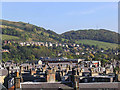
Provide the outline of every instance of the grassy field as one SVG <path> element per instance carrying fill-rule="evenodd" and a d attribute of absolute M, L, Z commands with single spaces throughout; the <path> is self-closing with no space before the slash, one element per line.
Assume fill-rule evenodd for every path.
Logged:
<path fill-rule="evenodd" d="M 118 44 L 110 43 L 98 41 L 92 40 L 78 40 L 80 41 L 76 41 L 76 43 L 86 44 L 91 45 L 98 45 L 99 48 L 103 48 L 106 49 L 110 48 L 113 49 L 111 48 L 115 49 L 117 46 L 118 48 Z"/>
<path fill-rule="evenodd" d="M 20 38 L 16 36 L 6 35 L 2 35 L 2 40 L 16 40 L 20 39 Z"/>

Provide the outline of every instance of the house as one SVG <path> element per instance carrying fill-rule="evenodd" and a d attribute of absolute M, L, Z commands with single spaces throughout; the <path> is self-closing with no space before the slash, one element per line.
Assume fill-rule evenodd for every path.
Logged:
<path fill-rule="evenodd" d="M 77 44 L 76 46 L 78 47 L 81 46 Z"/>
<path fill-rule="evenodd" d="M 102 54 L 104 51 L 105 50 L 101 50 Z"/>
<path fill-rule="evenodd" d="M 74 47 L 74 48 L 76 51 L 78 47 Z"/>
<path fill-rule="evenodd" d="M 68 48 L 68 45 L 67 44 L 64 46 Z"/>
<path fill-rule="evenodd" d="M 38 62 L 38 65 L 42 65 L 42 61 L 40 59 Z"/>
<path fill-rule="evenodd" d="M 51 47 L 54 45 L 50 42 L 49 45 Z"/>
<path fill-rule="evenodd" d="M 19 44 L 22 46 L 24 46 L 24 43 L 22 42 Z"/>
<path fill-rule="evenodd" d="M 81 54 L 84 55 L 86 53 L 82 52 Z"/>
<path fill-rule="evenodd" d="M 3 49 L 2 52 L 6 52 L 9 53 L 9 50 L 5 49 Z"/>
<path fill-rule="evenodd" d="M 60 42 L 58 46 L 62 46 L 62 44 Z"/>
<path fill-rule="evenodd" d="M 58 56 L 61 56 L 62 54 L 63 53 L 58 53 Z"/>
<path fill-rule="evenodd" d="M 80 55 L 80 53 L 78 52 L 76 52 L 75 55 Z"/>
<path fill-rule="evenodd" d="M 48 43 L 46 41 L 45 46 L 48 47 Z"/>

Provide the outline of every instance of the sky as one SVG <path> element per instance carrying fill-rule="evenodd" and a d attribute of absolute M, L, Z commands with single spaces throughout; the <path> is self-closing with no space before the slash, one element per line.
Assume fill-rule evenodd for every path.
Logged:
<path fill-rule="evenodd" d="M 118 32 L 118 3 L 116 2 L 2 2 L 2 19 L 13 21 L 20 21 L 36 25 L 44 28 L 48 30 L 49 29 L 54 31 L 59 34 L 63 33 L 67 31 L 73 30 L 88 29 L 105 29 L 113 31 Z"/>

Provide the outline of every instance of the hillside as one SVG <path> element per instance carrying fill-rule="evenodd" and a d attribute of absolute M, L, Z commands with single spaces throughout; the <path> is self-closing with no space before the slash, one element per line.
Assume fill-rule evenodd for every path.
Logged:
<path fill-rule="evenodd" d="M 62 34 L 62 37 L 66 39 L 73 40 L 75 41 L 76 40 L 86 39 L 91 40 L 101 41 L 105 42 L 114 43 L 118 43 L 118 33 L 107 30 L 102 29 L 98 30 L 95 30 L 91 29 L 89 30 L 82 30 L 72 31 L 66 32 Z"/>
<path fill-rule="evenodd" d="M 112 48 L 116 46 L 116 44 L 111 44 L 114 43 L 118 43 L 118 33 L 107 30 L 102 29 L 98 30 L 91 30 L 93 29 L 87 30 L 82 30 L 72 31 L 66 32 L 62 34 L 58 34 L 51 30 L 46 30 L 45 28 L 36 26 L 28 23 L 20 22 L 6 21 L 8 20 L 0 20 L 0 22 L 2 21 L 2 25 L 0 25 L 1 29 L 2 27 L 3 40 L 8 40 L 25 41 L 41 41 L 46 42 L 44 41 L 57 42 L 61 42 L 65 43 L 72 42 L 87 44 L 92 45 L 101 45 L 103 47 L 107 48 L 107 47 L 111 48 L 112 46 Z M 103 43 L 106 42 L 107 44 Z M 96 41 L 93 41 L 94 40 Z"/>
<path fill-rule="evenodd" d="M 82 44 L 86 44 L 92 46 L 92 45 L 97 46 L 100 48 L 108 49 L 109 48 L 113 48 L 114 49 L 118 47 L 118 44 L 105 42 L 93 40 L 79 40 L 75 42 L 79 44 L 81 43 Z"/>
<path fill-rule="evenodd" d="M 5 35 L 9 35 L 14 36 L 19 38 L 19 40 L 17 39 L 19 41 L 48 41 L 55 42 L 60 41 L 63 39 L 59 36 L 61 35 L 59 35 L 54 32 L 50 30 L 47 30 L 41 27 L 36 26 L 28 23 L 20 22 L 14 22 L 10 21 L 2 20 L 2 25 L 0 26 L 2 29 L 2 34 Z M 12 39 L 13 41 L 13 38 Z M 16 41 L 16 38 L 15 39 Z"/>
<path fill-rule="evenodd" d="M 2 23 L 2 25 L 0 25 L 0 28 L 2 28 L 2 37 L 3 43 L 2 48 L 4 49 L 8 49 L 10 53 L 2 53 L 2 57 L 3 61 L 12 60 L 13 60 L 16 62 L 30 60 L 37 60 L 41 57 L 49 57 L 53 58 L 60 57 L 66 57 L 71 59 L 78 58 L 84 58 L 88 59 L 88 56 L 92 57 L 94 60 L 98 60 L 98 58 L 103 58 L 103 60 L 106 56 L 106 59 L 111 60 L 113 57 L 118 58 L 118 57 L 113 54 L 116 53 L 118 48 L 117 47 L 117 33 L 106 30 L 84 30 L 72 31 L 66 32 L 62 34 L 58 34 L 51 30 L 46 30 L 45 28 L 36 26 L 28 23 L 20 22 L 16 22 L 3 20 Z M 16 42 L 33 41 L 37 42 L 41 42 L 41 41 L 45 43 L 48 42 L 56 42 L 64 44 L 67 43 L 68 45 L 68 47 L 65 46 L 57 47 L 53 45 L 52 47 L 41 46 L 37 45 L 27 46 L 22 46 L 18 44 L 20 43 L 12 43 L 14 42 L 8 43 L 4 42 L 4 40 L 11 40 L 11 41 L 15 40 Z M 80 48 L 76 48 L 73 43 L 80 44 L 79 47 Z M 100 51 L 104 49 L 104 53 Z M 76 53 L 79 53 L 79 55 L 76 55 Z"/>
<path fill-rule="evenodd" d="M 2 35 L 2 40 L 19 40 L 20 38 L 16 36 L 6 35 Z"/>

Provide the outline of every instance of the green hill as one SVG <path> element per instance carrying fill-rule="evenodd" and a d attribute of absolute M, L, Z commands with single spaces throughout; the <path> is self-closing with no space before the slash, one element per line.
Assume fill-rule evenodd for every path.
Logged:
<path fill-rule="evenodd" d="M 2 25 L 0 26 L 2 29 L 2 34 L 5 35 L 9 35 L 19 37 L 19 41 L 48 41 L 55 42 L 60 41 L 61 43 L 62 38 L 59 36 L 61 35 L 59 35 L 54 32 L 50 30 L 47 30 L 41 27 L 36 26 L 28 23 L 20 22 L 15 22 L 11 21 L 1 20 L 2 21 Z"/>
<path fill-rule="evenodd" d="M 94 45 L 99 47 L 100 48 L 108 49 L 109 48 L 113 48 L 114 49 L 118 47 L 118 44 L 111 43 L 98 41 L 92 40 L 79 40 L 75 42 L 79 44 L 81 43 L 82 44 L 92 45 L 90 46 Z"/>
<path fill-rule="evenodd" d="M 2 35 L 2 40 L 19 40 L 20 38 L 16 36 L 6 35 Z"/>
<path fill-rule="evenodd" d="M 20 22 L 16 22 L 4 20 L 0 20 L 1 23 L 2 21 L 2 25 L 0 25 L 1 29 L 2 27 L 2 32 L 3 38 L 1 39 L 5 40 L 9 40 L 24 41 L 40 41 L 47 42 L 45 41 L 56 42 L 60 42 L 67 43 L 72 42 L 73 44 L 73 42 L 86 44 L 91 45 L 98 45 L 99 47 L 106 48 L 113 48 L 117 46 L 118 45 L 114 43 L 118 43 L 118 33 L 107 30 L 102 29 L 98 30 L 88 29 L 90 30 L 82 30 L 72 31 L 66 32 L 62 34 L 58 34 L 51 30 L 46 30 L 45 28 L 36 26 L 28 23 Z"/>
<path fill-rule="evenodd" d="M 88 29 L 90 30 L 83 30 L 71 31 L 63 33 L 62 36 L 63 38 L 75 41 L 75 40 L 79 40 L 83 39 L 92 40 L 100 41 L 112 43 L 118 43 L 118 33 L 107 30 L 102 29 L 98 30 Z"/>

